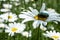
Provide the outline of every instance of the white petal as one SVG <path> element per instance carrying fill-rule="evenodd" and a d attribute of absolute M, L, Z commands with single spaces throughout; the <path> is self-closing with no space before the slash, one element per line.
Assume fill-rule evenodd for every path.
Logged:
<path fill-rule="evenodd" d="M 1 23 L 0 22 L 0 27 L 3 28 L 5 27 L 5 24 Z"/>
<path fill-rule="evenodd" d="M 15 33 L 11 32 L 7 35 L 11 36 L 9 35 L 14 36 L 14 34 Z"/>
<path fill-rule="evenodd" d="M 14 36 L 14 33 L 11 33 L 11 36 Z"/>
<path fill-rule="evenodd" d="M 29 15 L 21 14 L 20 13 L 19 18 L 30 18 L 30 16 Z"/>
<path fill-rule="evenodd" d="M 43 22 L 43 25 L 46 26 L 47 24 L 47 22 Z"/>
<path fill-rule="evenodd" d="M 46 19 L 47 22 L 52 21 L 59 21 L 60 23 L 60 17 L 55 16 L 57 15 L 54 16 L 55 15 L 48 17 L 47 21 Z"/>
<path fill-rule="evenodd" d="M 45 3 L 43 3 L 40 11 L 41 12 L 45 10 Z"/>
<path fill-rule="evenodd" d="M 28 18 L 22 21 L 22 23 L 24 23 L 28 21 L 35 20 L 32 18 Z"/>
<path fill-rule="evenodd" d="M 40 13 L 35 9 L 34 9 L 31 7 L 28 8 L 31 10 L 32 14 L 37 15 Z"/>
<path fill-rule="evenodd" d="M 4 19 L 3 19 L 0 17 L 0 23 L 4 22 Z M 0 15 L 1 16 L 1 15 Z"/>
<path fill-rule="evenodd" d="M 33 26 L 35 28 L 37 28 L 39 25 L 39 21 L 34 21 Z"/>
<path fill-rule="evenodd" d="M 49 8 L 47 10 L 51 15 L 51 13 L 55 13 L 57 12 L 53 9 Z"/>
<path fill-rule="evenodd" d="M 44 31 L 48 29 L 41 24 L 40 27 L 40 29 Z"/>
<path fill-rule="evenodd" d="M 28 12 L 20 12 L 22 13 L 29 16 L 34 17 L 34 14 L 28 10 L 26 11 Z"/>
<path fill-rule="evenodd" d="M 11 10 L 7 9 L 1 9 L 0 11 L 3 12 L 7 12 Z"/>
<path fill-rule="evenodd" d="M 12 8 L 12 5 L 10 4 L 3 4 L 4 9 L 5 8 L 10 8 L 8 9 Z"/>
<path fill-rule="evenodd" d="M 5 28 L 5 32 L 8 33 L 11 31 L 7 29 L 6 30 Z"/>

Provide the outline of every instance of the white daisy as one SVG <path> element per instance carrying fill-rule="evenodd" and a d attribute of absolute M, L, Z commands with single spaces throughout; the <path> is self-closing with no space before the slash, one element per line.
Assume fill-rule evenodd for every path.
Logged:
<path fill-rule="evenodd" d="M 45 36 L 51 38 L 55 40 L 59 40 L 60 38 L 60 33 L 55 31 L 49 31 L 51 32 L 47 31 L 45 32 L 47 33 L 42 34 Z"/>
<path fill-rule="evenodd" d="M 52 10 L 48 9 L 50 10 L 45 10 L 45 3 L 43 3 L 42 7 L 39 13 L 37 10 L 30 7 L 29 8 L 31 11 L 28 10 L 27 12 L 21 12 L 24 13 L 19 15 L 20 18 L 24 18 L 25 19 L 21 22 L 24 23 L 28 21 L 34 20 L 33 25 L 34 28 L 38 27 L 40 23 L 41 24 L 42 23 L 45 27 L 47 24 L 47 22 L 54 21 L 60 21 L 60 19 L 59 14 L 58 14 L 54 11 L 51 9 Z"/>
<path fill-rule="evenodd" d="M 5 20 L 11 22 L 13 22 L 17 20 L 17 15 L 11 12 L 6 12 L 8 13 L 1 14 L 1 16 L 0 17 Z"/>
<path fill-rule="evenodd" d="M 10 4 L 3 4 L 3 7 L 5 8 L 0 9 L 1 12 L 9 12 L 12 7 L 12 5 Z"/>
<path fill-rule="evenodd" d="M 31 31 L 27 32 L 28 31 L 25 31 L 21 33 L 22 35 L 27 37 L 31 37 Z"/>
<path fill-rule="evenodd" d="M 25 27 L 25 25 L 20 23 L 9 23 L 8 27 L 6 27 L 5 32 L 10 34 L 7 34 L 13 36 L 15 32 L 16 33 L 20 33 L 24 31 Z"/>
<path fill-rule="evenodd" d="M 7 9 L 11 9 L 12 7 L 12 5 L 10 4 L 3 4 L 3 7 Z"/>

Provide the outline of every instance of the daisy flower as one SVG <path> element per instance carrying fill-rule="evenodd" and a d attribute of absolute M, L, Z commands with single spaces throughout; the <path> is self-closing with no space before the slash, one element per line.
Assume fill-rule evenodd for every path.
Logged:
<path fill-rule="evenodd" d="M 59 14 L 54 11 L 56 10 L 50 9 L 45 10 L 45 3 L 42 4 L 42 8 L 41 8 L 39 13 L 36 9 L 34 9 L 31 7 L 29 7 L 30 11 L 29 10 L 25 12 L 20 12 L 23 13 L 19 15 L 20 18 L 24 18 L 25 19 L 21 22 L 24 23 L 28 21 L 33 21 L 31 20 L 35 21 L 33 23 L 33 27 L 35 28 L 39 26 L 41 24 L 44 26 L 48 25 L 47 24 L 47 22 L 54 21 L 60 21 L 60 19 Z"/>
<path fill-rule="evenodd" d="M 15 36 L 14 35 L 14 33 L 19 33 L 23 32 L 25 28 L 25 24 L 17 23 L 9 23 L 8 27 L 6 27 L 5 32 L 10 34 L 7 35 Z"/>
<path fill-rule="evenodd" d="M 12 5 L 10 4 L 3 4 L 3 7 L 7 9 L 11 9 L 12 7 Z"/>
<path fill-rule="evenodd" d="M 3 7 L 5 8 L 0 9 L 1 12 L 9 12 L 12 7 L 12 5 L 10 4 L 3 4 Z"/>
<path fill-rule="evenodd" d="M 47 31 L 45 32 L 47 33 L 42 34 L 45 36 L 51 38 L 55 40 L 59 40 L 60 38 L 60 33 L 55 31 L 49 31 L 51 32 Z"/>
<path fill-rule="evenodd" d="M 1 14 L 1 16 L 0 17 L 5 20 L 11 22 L 13 22 L 17 20 L 17 15 L 11 12 L 6 12 L 8 13 Z"/>
<path fill-rule="evenodd" d="M 31 31 L 27 32 L 28 31 L 25 31 L 21 33 L 22 35 L 27 37 L 31 37 Z"/>

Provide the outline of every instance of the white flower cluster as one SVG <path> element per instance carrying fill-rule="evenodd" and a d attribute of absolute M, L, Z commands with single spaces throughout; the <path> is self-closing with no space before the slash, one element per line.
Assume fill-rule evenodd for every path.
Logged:
<path fill-rule="evenodd" d="M 48 8 L 46 11 L 45 8 L 46 7 L 45 3 L 43 3 L 41 8 L 39 12 L 37 9 L 33 9 L 32 7 L 29 7 L 30 10 L 20 12 L 22 13 L 18 15 L 14 14 L 16 13 L 11 12 L 10 8 L 11 9 L 12 9 L 12 5 L 10 4 L 3 4 L 4 9 L 3 7 L 0 11 L 4 13 L 2 14 L 0 14 L 0 28 L 5 28 L 5 32 L 8 33 L 9 36 L 14 36 L 15 33 L 19 33 L 24 36 L 29 37 L 33 36 L 31 35 L 32 33 L 31 29 L 30 31 L 25 31 L 26 27 L 25 23 L 29 21 L 34 21 L 32 25 L 34 29 L 38 28 L 38 27 L 42 30 L 47 32 L 42 34 L 45 36 L 51 38 L 55 40 L 60 40 L 60 33 L 55 31 L 50 31 L 50 32 L 45 30 L 47 30 L 47 27 L 46 27 L 48 23 L 49 22 L 53 22 L 57 24 L 58 24 L 59 21 L 60 23 L 60 14 L 58 14 L 54 9 Z M 19 21 L 19 23 L 15 22 L 19 19 L 18 18 L 21 18 L 25 20 L 22 20 L 21 24 Z M 54 30 L 54 27 L 51 26 L 50 28 Z M 29 0 L 28 1 L 26 0 L 24 1 L 28 2 Z M 35 4 L 32 5 L 37 6 Z M 19 16 L 20 17 L 18 17 L 18 16 Z M 57 21 L 58 21 L 58 22 L 57 23 Z"/>
<path fill-rule="evenodd" d="M 24 36 L 29 37 L 31 37 L 31 30 L 30 32 L 26 31 L 24 31 L 26 27 L 26 25 L 22 23 L 17 22 L 19 23 L 16 22 L 18 19 L 17 15 L 14 13 L 12 13 L 10 9 L 12 9 L 12 5 L 10 4 L 3 4 L 3 6 L 4 8 L 0 10 L 0 11 L 4 13 L 2 14 L 0 14 L 0 28 L 5 28 L 4 32 L 5 31 L 6 34 L 7 32 L 9 36 L 14 36 L 15 33 L 19 33 Z M 3 32 L 1 29 L 0 32 Z"/>

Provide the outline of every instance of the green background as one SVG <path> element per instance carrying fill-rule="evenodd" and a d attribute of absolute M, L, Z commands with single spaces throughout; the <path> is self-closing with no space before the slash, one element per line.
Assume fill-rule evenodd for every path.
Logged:
<path fill-rule="evenodd" d="M 14 5 L 14 2 L 16 2 L 16 1 L 11 1 L 11 0 L 8 0 L 4 2 L 4 1 L 0 1 L 0 9 L 4 8 L 3 7 L 2 4 L 4 4 L 4 3 L 9 3 L 12 4 L 14 6 L 12 7 L 11 12 L 16 13 L 18 16 L 22 10 L 21 10 L 21 7 L 25 8 L 26 9 L 28 10 L 28 7 L 33 7 L 33 8 L 36 8 L 39 12 L 43 2 L 44 2 L 46 3 L 46 8 L 51 8 L 56 10 L 56 12 L 60 13 L 60 0 L 34 0 L 34 1 L 31 1 L 27 5 L 24 0 L 21 0 L 18 3 L 21 3 L 20 5 L 17 6 Z M 32 26 L 33 21 L 26 22 L 27 27 L 26 27 L 25 31 L 28 31 L 31 30 L 32 31 L 32 36 L 28 38 L 24 37 L 24 36 L 22 36 L 21 34 L 16 34 L 13 37 L 8 36 L 8 33 L 5 33 L 4 31 L 2 33 L 0 33 L 0 40 L 53 40 L 53 39 L 48 38 L 42 35 L 42 33 L 44 33 L 45 31 L 40 30 L 40 28 L 38 27 L 39 28 L 33 29 L 33 26 Z M 51 24 L 53 25 L 56 31 L 60 32 L 60 23 L 58 22 L 58 24 L 55 24 L 56 23 L 50 22 L 48 24 L 47 26 L 51 25 Z M 19 18 L 16 22 L 21 22 L 23 20 Z M 36 3 L 36 7 L 34 7 L 32 6 L 33 3 Z M 3 14 L 3 12 L 0 12 L 0 14 Z M 5 24 L 9 24 L 9 22 Z M 13 2 L 13 3 L 10 3 L 10 2 Z M 16 11 L 15 8 L 16 8 Z M 4 30 L 4 29 L 3 29 Z M 50 29 L 49 30 L 50 30 Z"/>

